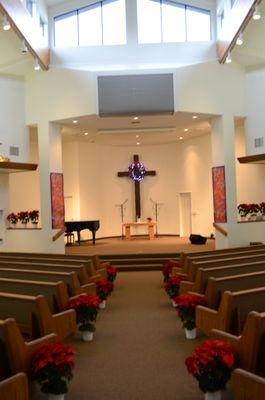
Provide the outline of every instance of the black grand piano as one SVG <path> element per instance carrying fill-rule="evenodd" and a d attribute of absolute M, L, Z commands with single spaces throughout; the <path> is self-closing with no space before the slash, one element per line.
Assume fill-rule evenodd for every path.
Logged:
<path fill-rule="evenodd" d="M 99 228 L 100 226 L 99 220 L 96 220 L 92 221 L 65 221 L 66 233 L 71 233 L 76 231 L 78 236 L 78 242 L 80 246 L 80 232 L 83 230 L 87 229 L 91 231 L 92 232 L 93 244 L 95 244 L 95 240 L 96 232 Z"/>

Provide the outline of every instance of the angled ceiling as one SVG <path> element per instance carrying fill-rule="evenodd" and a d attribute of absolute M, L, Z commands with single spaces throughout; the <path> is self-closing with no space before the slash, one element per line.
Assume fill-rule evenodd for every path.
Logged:
<path fill-rule="evenodd" d="M 265 35 L 265 4 L 264 0 L 263 0 L 260 5 L 262 16 L 261 20 L 255 21 L 252 18 L 244 31 L 244 42 L 242 46 L 235 46 L 235 47 L 232 53 L 233 59 L 240 64 L 248 68 L 251 68 L 264 65 L 265 63 L 265 43 L 264 39 Z"/>

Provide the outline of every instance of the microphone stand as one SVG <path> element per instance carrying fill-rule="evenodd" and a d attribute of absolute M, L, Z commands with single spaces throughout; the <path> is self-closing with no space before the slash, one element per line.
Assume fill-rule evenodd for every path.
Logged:
<path fill-rule="evenodd" d="M 123 229 L 124 218 L 125 208 L 125 204 L 127 203 L 128 199 L 126 199 L 123 203 L 115 205 L 117 206 L 115 207 L 118 207 L 120 212 L 121 220 L 121 236 L 122 240 L 124 238 Z"/>
<path fill-rule="evenodd" d="M 155 237 L 158 237 L 158 218 L 160 210 L 163 205 L 163 203 L 159 203 L 155 201 L 151 198 L 150 199 L 150 200 L 153 205 L 153 209 L 155 214 L 156 226 L 156 230 Z"/>

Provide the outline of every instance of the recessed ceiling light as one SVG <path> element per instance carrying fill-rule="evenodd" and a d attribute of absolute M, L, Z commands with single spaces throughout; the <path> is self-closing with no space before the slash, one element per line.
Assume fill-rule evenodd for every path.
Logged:
<path fill-rule="evenodd" d="M 87 132 L 85 132 L 84 135 L 86 136 L 90 133 Z"/>
<path fill-rule="evenodd" d="M 137 145 L 140 145 L 140 142 L 137 142 Z"/>
<path fill-rule="evenodd" d="M 34 68 L 35 71 L 40 71 L 40 66 L 38 60 L 39 59 L 35 59 L 35 63 Z"/>
<path fill-rule="evenodd" d="M 243 34 L 244 33 L 240 32 L 237 38 L 236 43 L 238 46 L 244 45 L 243 44 L 243 40 L 244 42 L 243 38 Z"/>
<path fill-rule="evenodd" d="M 132 119 L 134 119 L 136 121 L 140 118 L 136 116 Z"/>
<path fill-rule="evenodd" d="M 73 120 L 73 122 L 75 125 L 78 121 L 77 120 Z"/>
<path fill-rule="evenodd" d="M 189 130 L 190 129 L 186 128 L 185 127 L 184 132 L 188 132 Z"/>
<path fill-rule="evenodd" d="M 183 140 L 183 137 L 181 136 L 180 135 L 179 140 Z"/>
<path fill-rule="evenodd" d="M 257 20 L 261 19 L 261 14 L 259 5 L 256 5 L 254 10 L 252 18 L 255 20 Z"/>
<path fill-rule="evenodd" d="M 193 119 L 197 119 L 199 117 L 197 115 L 193 115 L 192 117 Z"/>
<path fill-rule="evenodd" d="M 9 21 L 6 15 L 4 15 L 2 24 L 3 30 L 7 31 L 10 30 L 11 26 Z"/>
<path fill-rule="evenodd" d="M 229 51 L 226 58 L 225 63 L 229 64 L 232 63 L 232 59 L 230 51 Z"/>

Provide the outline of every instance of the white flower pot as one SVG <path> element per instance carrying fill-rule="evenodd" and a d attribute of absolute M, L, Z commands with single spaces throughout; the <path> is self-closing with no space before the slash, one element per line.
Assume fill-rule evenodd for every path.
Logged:
<path fill-rule="evenodd" d="M 205 400 L 221 400 L 222 398 L 222 391 L 217 391 L 215 392 L 206 392 L 205 395 Z"/>
<path fill-rule="evenodd" d="M 185 329 L 186 339 L 191 340 L 196 338 L 197 331 L 196 333 L 196 328 L 195 328 L 191 330 Z"/>
<path fill-rule="evenodd" d="M 48 400 L 64 400 L 64 394 L 48 394 Z"/>
<path fill-rule="evenodd" d="M 246 216 L 241 216 L 241 221 L 246 221 Z"/>
<path fill-rule="evenodd" d="M 178 306 L 178 305 L 172 298 L 171 302 L 172 300 L 172 305 L 174 308 Z"/>
<path fill-rule="evenodd" d="M 100 304 L 99 305 L 100 310 L 101 309 L 105 309 L 106 307 L 106 300 L 102 300 Z"/>
<path fill-rule="evenodd" d="M 37 229 L 38 225 L 38 223 L 35 223 L 31 222 L 31 224 L 32 228 Z"/>
<path fill-rule="evenodd" d="M 88 341 L 92 341 L 93 339 L 93 332 L 87 331 L 83 331 L 81 332 L 82 334 L 82 340 L 87 342 Z"/>
<path fill-rule="evenodd" d="M 253 215 L 249 217 L 249 221 L 256 221 L 256 215 Z"/>

